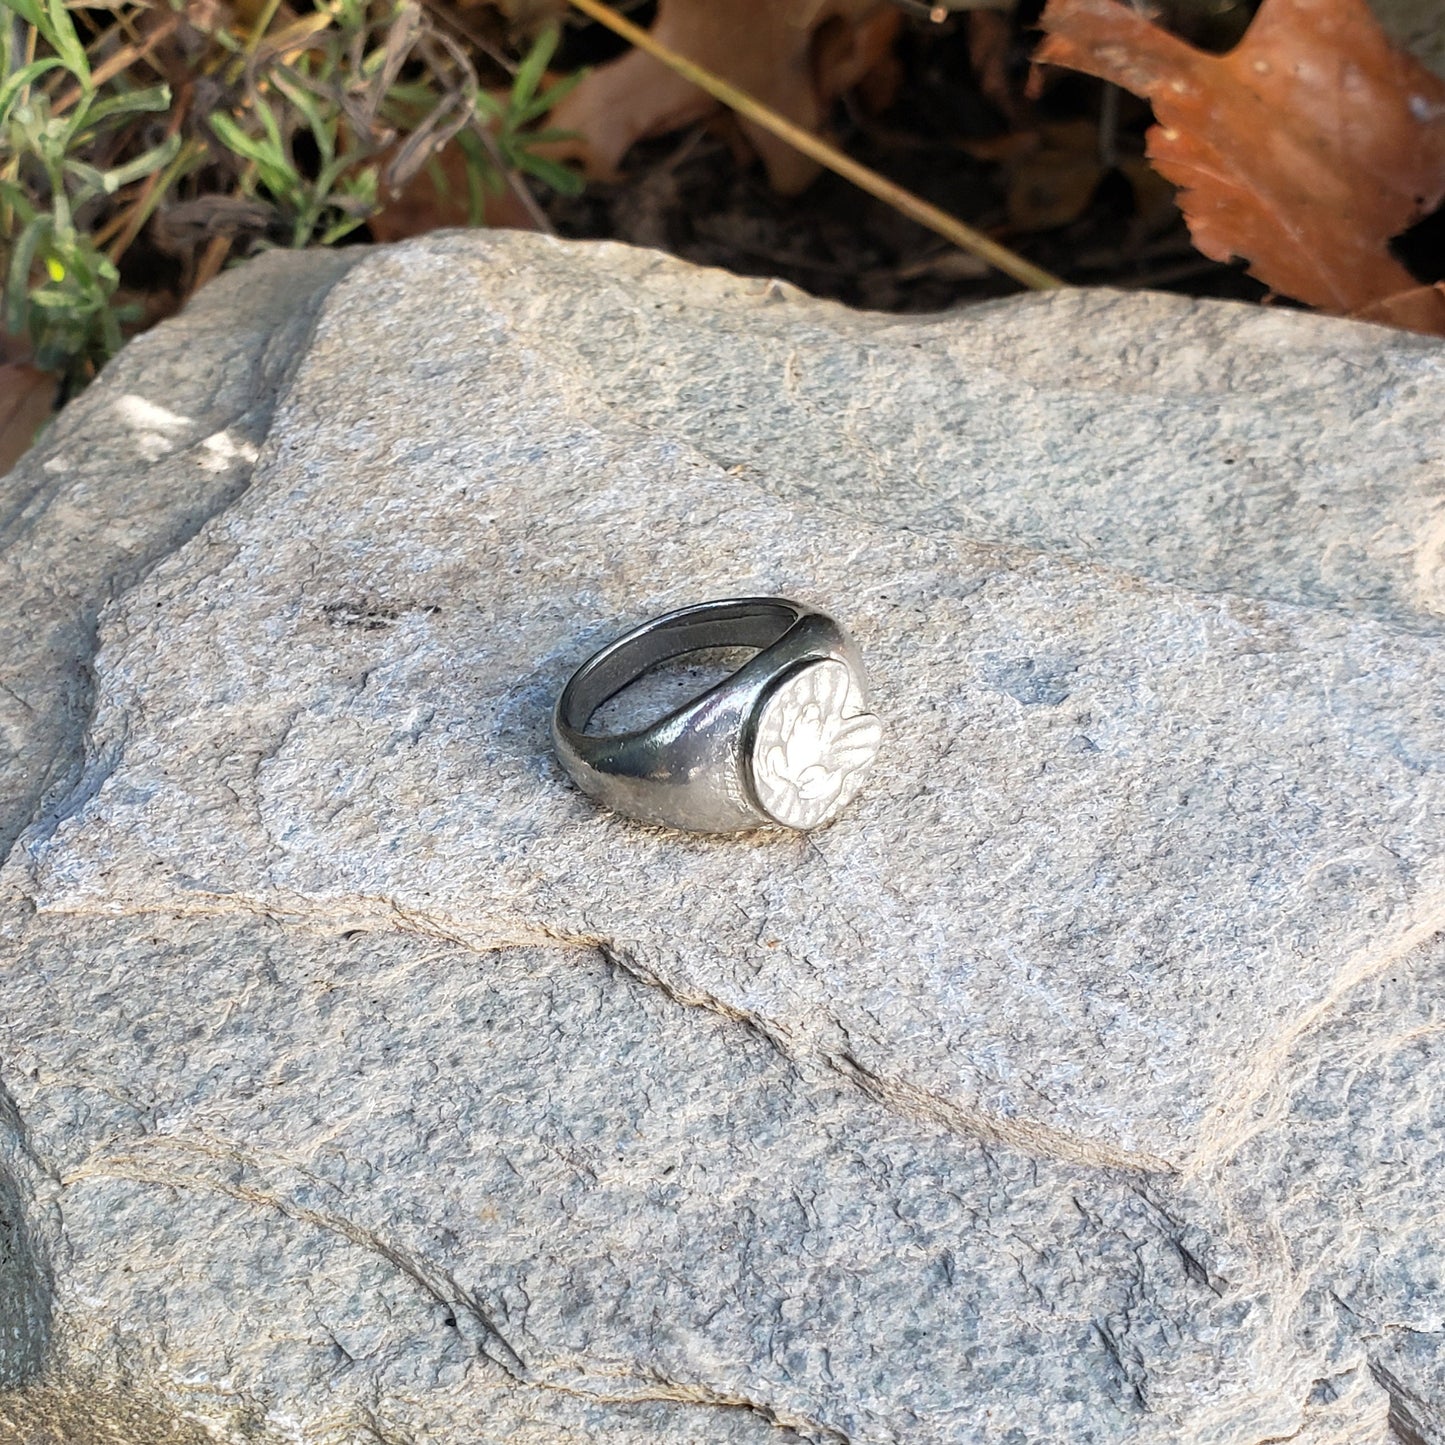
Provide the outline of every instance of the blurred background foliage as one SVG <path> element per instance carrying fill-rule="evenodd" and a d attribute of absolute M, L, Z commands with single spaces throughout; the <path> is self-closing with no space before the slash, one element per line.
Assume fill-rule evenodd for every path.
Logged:
<path fill-rule="evenodd" d="M 272 0 L 253 6 L 211 2 L 68 8 L 61 0 L 5 0 L 8 23 L 0 31 L 0 137 L 0 239 L 5 251 L 5 326 L 11 348 L 74 388 L 119 346 L 125 330 L 165 315 L 230 259 L 265 245 L 331 245 L 356 236 L 406 184 L 449 148 L 461 161 L 453 180 L 436 173 L 440 187 L 455 186 L 460 217 L 482 225 L 489 202 L 530 174 L 561 193 L 581 188 L 578 175 L 534 149 L 554 138 L 536 125 L 569 85 L 543 83 L 558 31 L 543 28 L 518 54 L 459 38 L 418 4 L 336 0 L 297 10 Z M 479 57 L 492 88 L 478 76 Z"/>

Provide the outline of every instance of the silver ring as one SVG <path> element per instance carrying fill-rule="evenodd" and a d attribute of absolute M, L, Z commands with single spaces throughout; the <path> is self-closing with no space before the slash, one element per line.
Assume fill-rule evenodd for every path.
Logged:
<path fill-rule="evenodd" d="M 776 825 L 805 831 L 830 821 L 854 797 L 880 745 L 881 726 L 870 710 L 864 670 L 856 646 L 841 625 L 824 613 L 782 598 L 740 598 L 704 603 L 668 613 L 629 632 L 589 658 L 568 681 L 553 711 L 552 732 L 557 755 L 578 786 L 609 808 L 643 821 L 695 831 L 732 832 Z M 645 727 L 615 735 L 588 735 L 587 722 L 603 703 L 662 662 L 701 650 L 732 647 L 758 648 L 756 655 L 723 681 Z"/>

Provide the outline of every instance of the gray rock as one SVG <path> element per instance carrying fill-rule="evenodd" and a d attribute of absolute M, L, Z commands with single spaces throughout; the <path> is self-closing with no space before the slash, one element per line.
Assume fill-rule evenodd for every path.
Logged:
<path fill-rule="evenodd" d="M 230 274 L 163 332 L 138 337 L 106 370 L 106 383 L 78 399 L 20 466 L 0 480 L 0 586 L 9 604 L 0 615 L 0 849 L 7 849 L 32 814 L 40 793 L 72 764 L 92 701 L 90 672 L 98 611 L 245 489 L 276 398 L 330 283 L 346 272 L 356 253 L 317 252 L 298 257 L 264 257 L 244 275 Z"/>
<path fill-rule="evenodd" d="M 363 257 L 340 279 L 270 262 L 148 342 L 8 485 L 71 487 L 125 396 L 165 406 L 183 348 L 214 355 L 240 307 L 256 349 L 284 313 L 275 370 L 182 424 L 241 461 L 218 492 L 121 458 L 121 495 L 149 500 L 143 548 L 79 558 L 54 506 L 23 531 L 37 623 L 104 607 L 83 750 L 76 696 L 45 681 L 85 655 L 82 628 L 12 664 L 48 757 L 18 756 L 27 825 L 4 870 L 7 1001 L 0 1038 L 8 1253 L 0 1254 L 0 1370 L 27 1384 L 5 1409 L 62 1412 L 96 1383 L 234 1438 L 410 1440 L 1199 1442 L 1443 1440 L 1439 1027 L 1442 916 L 1440 347 L 1348 323 L 1161 297 L 1060 294 L 922 320 L 869 317 L 629 250 L 492 235 L 440 237 Z M 569 786 L 545 743 L 549 701 L 588 648 L 647 614 L 702 596 L 795 592 L 836 609 L 863 643 L 890 735 L 878 773 L 842 820 L 814 837 L 690 838 L 603 815 Z"/>
<path fill-rule="evenodd" d="M 1188 1181 L 1073 1165 L 896 1115 L 835 1075 L 788 1058 L 744 1022 L 685 1005 L 619 971 L 599 951 L 516 948 L 488 955 L 382 931 L 327 938 L 265 919 L 149 919 L 32 923 L 17 969 L 5 1058 L 33 1149 L 54 1180 L 38 1218 L 73 1356 L 105 1374 L 160 1379 L 226 1430 L 302 1421 L 301 1439 L 349 1438 L 371 1416 L 387 1438 L 734 1441 L 774 1437 L 773 1420 L 813 1440 L 1264 1440 L 1320 1415 L 1326 1440 L 1367 1441 L 1387 1408 L 1362 1341 L 1329 1313 L 1354 1261 L 1338 1259 L 1322 1281 L 1268 1235 L 1287 1194 L 1298 1209 L 1317 1188 L 1296 1136 L 1310 1108 L 1284 1095 L 1269 1168 Z M 1393 1158 L 1361 1122 L 1347 1158 L 1356 1169 Z M 1365 1273 L 1392 1250 L 1410 1264 L 1389 1216 L 1378 1223 Z M 1270 1206 L 1224 1222 L 1245 1188 L 1275 1190 Z M 1440 1179 L 1438 1144 L 1416 1157 L 1421 1180 Z M 1347 1041 L 1379 1015 L 1339 1021 Z M 1321 1195 L 1307 1225 L 1325 1232 Z M 156 969 L 178 982 L 158 999 Z"/>
<path fill-rule="evenodd" d="M 337 927 L 400 918 L 478 949 L 566 939 L 597 946 L 676 996 L 748 1018 L 784 1046 L 856 1075 L 901 1108 L 1093 1162 L 1180 1168 L 1227 1146 L 1293 1032 L 1340 989 L 1441 925 L 1443 779 L 1437 770 L 1442 652 L 1417 581 L 1430 530 L 1423 485 L 1411 486 L 1416 553 L 1394 537 L 1397 596 L 1336 579 L 1332 611 L 1242 596 L 1266 543 L 1251 529 L 1208 579 L 1240 590 L 1206 594 L 1054 554 L 972 542 L 901 482 L 891 527 L 837 474 L 823 506 L 785 479 L 783 500 L 692 448 L 720 426 L 688 411 L 624 418 L 592 382 L 630 369 L 567 351 L 560 334 L 617 337 L 622 317 L 666 312 L 690 272 L 647 259 L 580 286 L 574 253 L 543 247 L 525 287 L 510 268 L 478 265 L 476 242 L 453 240 L 376 257 L 337 286 L 277 415 L 249 491 L 116 604 L 96 667 L 104 679 L 80 777 L 26 838 L 13 877 L 44 910 L 259 908 Z M 874 783 L 845 821 L 821 836 L 718 843 L 620 825 L 559 780 L 545 737 L 548 706 L 572 667 L 606 636 L 647 615 L 708 596 L 795 592 L 839 610 L 865 647 L 892 742 Z M 904 370 L 953 353 L 1016 355 L 1023 315 L 1047 312 L 1089 352 L 1051 363 L 1100 380 L 1108 299 L 1086 295 L 941 323 L 859 322 L 875 351 L 886 332 L 899 365 L 819 365 L 901 401 Z M 751 316 L 805 311 L 797 344 L 826 357 L 816 318 L 842 330 L 846 312 L 766 304 L 766 287 L 713 280 L 715 320 L 692 314 L 693 335 L 723 337 L 712 360 L 679 347 L 688 375 L 711 376 L 714 411 L 737 418 L 773 384 L 736 340 Z M 1044 494 L 1105 466 L 1067 405 L 1033 435 Z M 967 427 L 949 454 L 940 430 L 928 449 L 965 486 L 977 446 Z M 841 399 L 812 406 L 840 453 L 861 425 Z M 1309 596 L 1325 583 L 1301 546 L 1277 588 Z M 668 321 L 622 341 L 622 357 L 671 355 Z M 1439 348 L 1408 341 L 1384 355 L 1433 377 Z M 1351 516 L 1350 529 L 1375 538 L 1404 528 L 1402 502 L 1390 523 Z M 1142 509 L 1115 491 L 1106 511 L 1136 522 Z M 1161 387 L 1153 357 L 1124 372 Z M 823 456 L 798 427 L 789 456 Z M 899 406 L 906 432 L 932 392 Z M 1379 350 L 1379 332 L 1332 328 Z M 627 887 L 590 886 L 615 876 L 623 849 Z"/>

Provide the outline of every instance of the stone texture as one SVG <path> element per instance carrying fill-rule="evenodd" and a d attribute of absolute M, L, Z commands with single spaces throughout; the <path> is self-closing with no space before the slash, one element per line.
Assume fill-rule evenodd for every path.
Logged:
<path fill-rule="evenodd" d="M 1371 1240 L 1346 1216 L 1333 1236 L 1312 1176 L 1322 1155 L 1336 1174 L 1396 1158 L 1401 1140 L 1348 1117 L 1302 1152 L 1300 1134 L 1344 1103 L 1339 1091 L 1296 1079 L 1262 1145 L 1275 1153 L 1196 1182 L 1132 1175 L 1028 1155 L 883 1110 L 838 1078 L 788 1059 L 743 1022 L 686 1006 L 614 969 L 598 952 L 515 949 L 489 956 L 383 932 L 324 939 L 269 920 L 142 920 L 35 925 L 17 967 L 5 1056 L 34 1155 L 47 1161 L 38 1226 L 90 1369 L 184 1381 L 225 1429 L 305 1420 L 304 1439 L 348 1438 L 370 1414 L 386 1436 L 479 1439 L 752 1440 L 775 1435 L 775 1420 L 818 1440 L 1259 1440 L 1290 1435 L 1312 1409 L 1327 1420 L 1322 1439 L 1359 1442 L 1384 1423 L 1386 1398 L 1345 1312 L 1424 1326 L 1426 1305 L 1377 1292 L 1429 1260 L 1381 1221 Z M 1411 1214 L 1422 1226 L 1441 1195 L 1439 1133 L 1413 1148 Z M 1355 1069 L 1364 1095 L 1429 1104 L 1426 1070 L 1395 1067 L 1389 1080 Z M 1335 1040 L 1363 1056 L 1382 1042 L 1377 995 L 1337 1021 Z M 1409 989 L 1416 1010 L 1385 1014 L 1418 1029 L 1442 978 L 1437 954 Z M 1302 1206 L 1309 1233 L 1282 1252 L 1271 1228 Z M 178 981 L 184 1007 L 157 997 L 157 967 Z M 1309 1250 L 1335 1256 L 1321 1281 Z"/>
<path fill-rule="evenodd" d="M 617 315 L 666 310 L 688 273 L 651 264 L 626 312 L 623 272 L 581 292 L 570 252 L 543 253 L 526 282 L 458 241 L 378 257 L 336 288 L 274 423 L 251 490 L 116 604 L 97 666 L 104 679 L 81 776 L 21 847 L 22 890 L 46 910 L 254 908 L 341 926 L 398 918 L 480 949 L 561 939 L 604 946 L 627 967 L 682 997 L 747 1017 L 783 1044 L 857 1074 L 899 1106 L 1089 1160 L 1176 1168 L 1226 1146 L 1292 1033 L 1340 990 L 1445 922 L 1438 753 L 1442 654 L 1415 567 L 1396 557 L 1402 595 L 1354 616 L 1167 584 L 1072 558 L 969 541 L 902 483 L 889 527 L 839 478 L 822 506 L 784 479 L 785 500 L 688 445 L 710 440 L 707 424 L 620 416 L 591 380 L 604 374 L 647 396 L 640 371 L 566 353 L 559 335 L 615 336 Z M 710 596 L 775 592 L 821 601 L 848 620 L 867 656 L 891 742 L 860 803 L 826 835 L 722 843 L 621 826 L 559 780 L 546 740 L 547 708 L 570 670 L 597 642 L 650 614 Z M 1107 297 L 1011 307 L 1012 323 L 887 323 L 900 368 L 970 349 L 957 335 L 990 334 L 1003 357 L 1018 347 L 1019 314 L 1049 306 L 1089 339 L 1089 355 L 1052 361 L 1097 388 Z M 1098 473 L 1077 445 L 1044 470 L 1051 433 L 1034 428 L 1034 492 Z M 742 354 L 737 392 L 714 380 L 711 408 L 738 418 L 768 382 Z M 970 425 L 950 452 L 938 422 L 928 450 L 966 480 L 977 445 Z M 1118 456 L 1120 439 L 1061 407 L 1052 426 Z M 745 328 L 749 283 L 714 281 L 717 310 Z M 813 404 L 840 450 L 860 425 L 841 402 Z M 1307 596 L 1324 584 L 1301 547 L 1278 586 Z M 899 399 L 901 376 L 853 358 L 846 374 Z M 667 324 L 627 340 L 624 357 L 672 355 Z M 1263 545 L 1252 529 L 1227 560 L 1241 591 Z M 718 362 L 676 347 L 688 375 L 718 377 Z M 1172 392 L 1151 356 L 1126 372 Z M 1419 492 L 1414 527 L 1417 553 L 1432 537 Z M 852 318 L 819 307 L 812 322 L 846 330 Z M 1333 525 L 1379 537 L 1357 514 Z M 627 888 L 590 886 L 624 867 Z M 1140 521 L 1117 492 L 1106 510 Z"/>
<path fill-rule="evenodd" d="M 318 252 L 292 258 L 264 258 L 245 274 L 224 277 L 208 302 L 156 333 L 135 339 L 106 371 L 106 384 L 75 401 L 47 440 L 0 482 L 0 589 L 8 602 L 0 616 L 0 849 L 6 849 L 31 816 L 41 790 L 73 764 L 91 701 L 89 672 L 98 611 L 245 489 L 274 403 L 330 283 L 345 272 L 355 254 Z M 61 455 L 56 444 L 69 437 L 85 439 Z"/>
<path fill-rule="evenodd" d="M 1083 293 L 1027 298 L 927 320 L 863 316 L 642 253 L 505 236 L 445 236 L 351 260 L 345 276 L 273 260 L 150 337 L 7 483 L 17 497 L 70 496 L 114 417 L 175 404 L 178 357 L 234 356 L 235 390 L 175 410 L 174 435 L 236 438 L 117 467 L 146 521 L 125 548 L 92 482 L 91 531 L 68 541 L 65 506 L 33 503 L 19 529 L 29 626 L 62 628 L 54 645 L 6 646 L 32 745 L 12 762 L 25 829 L 5 866 L 4 1167 L 0 1364 L 33 1412 L 110 1380 L 235 1439 L 687 1440 L 1363 1442 L 1445 1438 L 1445 1289 L 1433 1230 L 1441 1202 L 1442 511 L 1439 344 L 1342 322 L 1169 298 Z M 649 613 L 701 597 L 789 591 L 836 609 L 863 644 L 887 732 L 883 761 L 844 818 L 814 837 L 688 838 L 603 815 L 569 786 L 545 744 L 549 701 L 590 646 Z M 86 661 L 86 626 L 104 603 L 92 690 L 50 681 Z M 196 454 L 239 458 L 213 490 Z"/>

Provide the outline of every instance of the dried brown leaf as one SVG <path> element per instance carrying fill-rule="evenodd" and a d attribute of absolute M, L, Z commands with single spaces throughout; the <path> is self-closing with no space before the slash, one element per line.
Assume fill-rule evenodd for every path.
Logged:
<path fill-rule="evenodd" d="M 1115 0 L 1050 0 L 1040 23 L 1048 34 L 1035 59 L 1102 77 L 1152 101 L 1158 124 L 1148 132 L 1148 159 L 1182 191 L 1179 198 L 1196 247 L 1213 259 L 1245 258 L 1252 274 L 1276 291 L 1330 311 L 1353 314 L 1417 286 L 1386 243 L 1437 205 L 1445 194 L 1445 83 L 1388 41 L 1363 0 L 1265 0 L 1242 42 L 1225 56 L 1201 53 Z"/>
<path fill-rule="evenodd" d="M 1007 15 L 991 9 L 974 9 L 968 15 L 968 43 L 970 63 L 982 93 L 1016 131 L 1026 126 L 1028 111 L 1011 75 L 1014 39 L 1013 23 Z"/>
<path fill-rule="evenodd" d="M 1090 121 L 1074 121 L 1043 125 L 1031 132 L 1018 133 L 1029 137 L 1032 144 L 1006 162 L 1008 216 L 1011 229 L 1029 233 L 1063 226 L 1073 222 L 1086 210 L 1107 169 L 1100 160 L 1097 127 Z"/>
<path fill-rule="evenodd" d="M 660 0 L 651 33 L 659 42 L 718 75 L 805 129 L 818 132 L 831 102 L 888 60 L 900 21 L 898 11 L 875 0 Z M 635 50 L 589 74 L 552 112 L 551 125 L 578 132 L 585 140 L 590 172 L 602 176 L 613 174 L 623 155 L 635 142 L 712 116 L 719 108 L 716 102 L 655 58 Z M 784 193 L 799 191 L 816 176 L 818 165 L 754 122 L 742 120 L 742 130 L 767 167 L 773 186 Z"/>
<path fill-rule="evenodd" d="M 1417 287 L 1394 294 L 1354 313 L 1355 319 L 1379 323 L 1409 330 L 1445 336 L 1445 282 L 1434 285 Z"/>
<path fill-rule="evenodd" d="M 50 414 L 57 394 L 58 377 L 24 363 L 0 363 L 0 476 L 9 471 L 32 444 L 39 429 Z"/>

